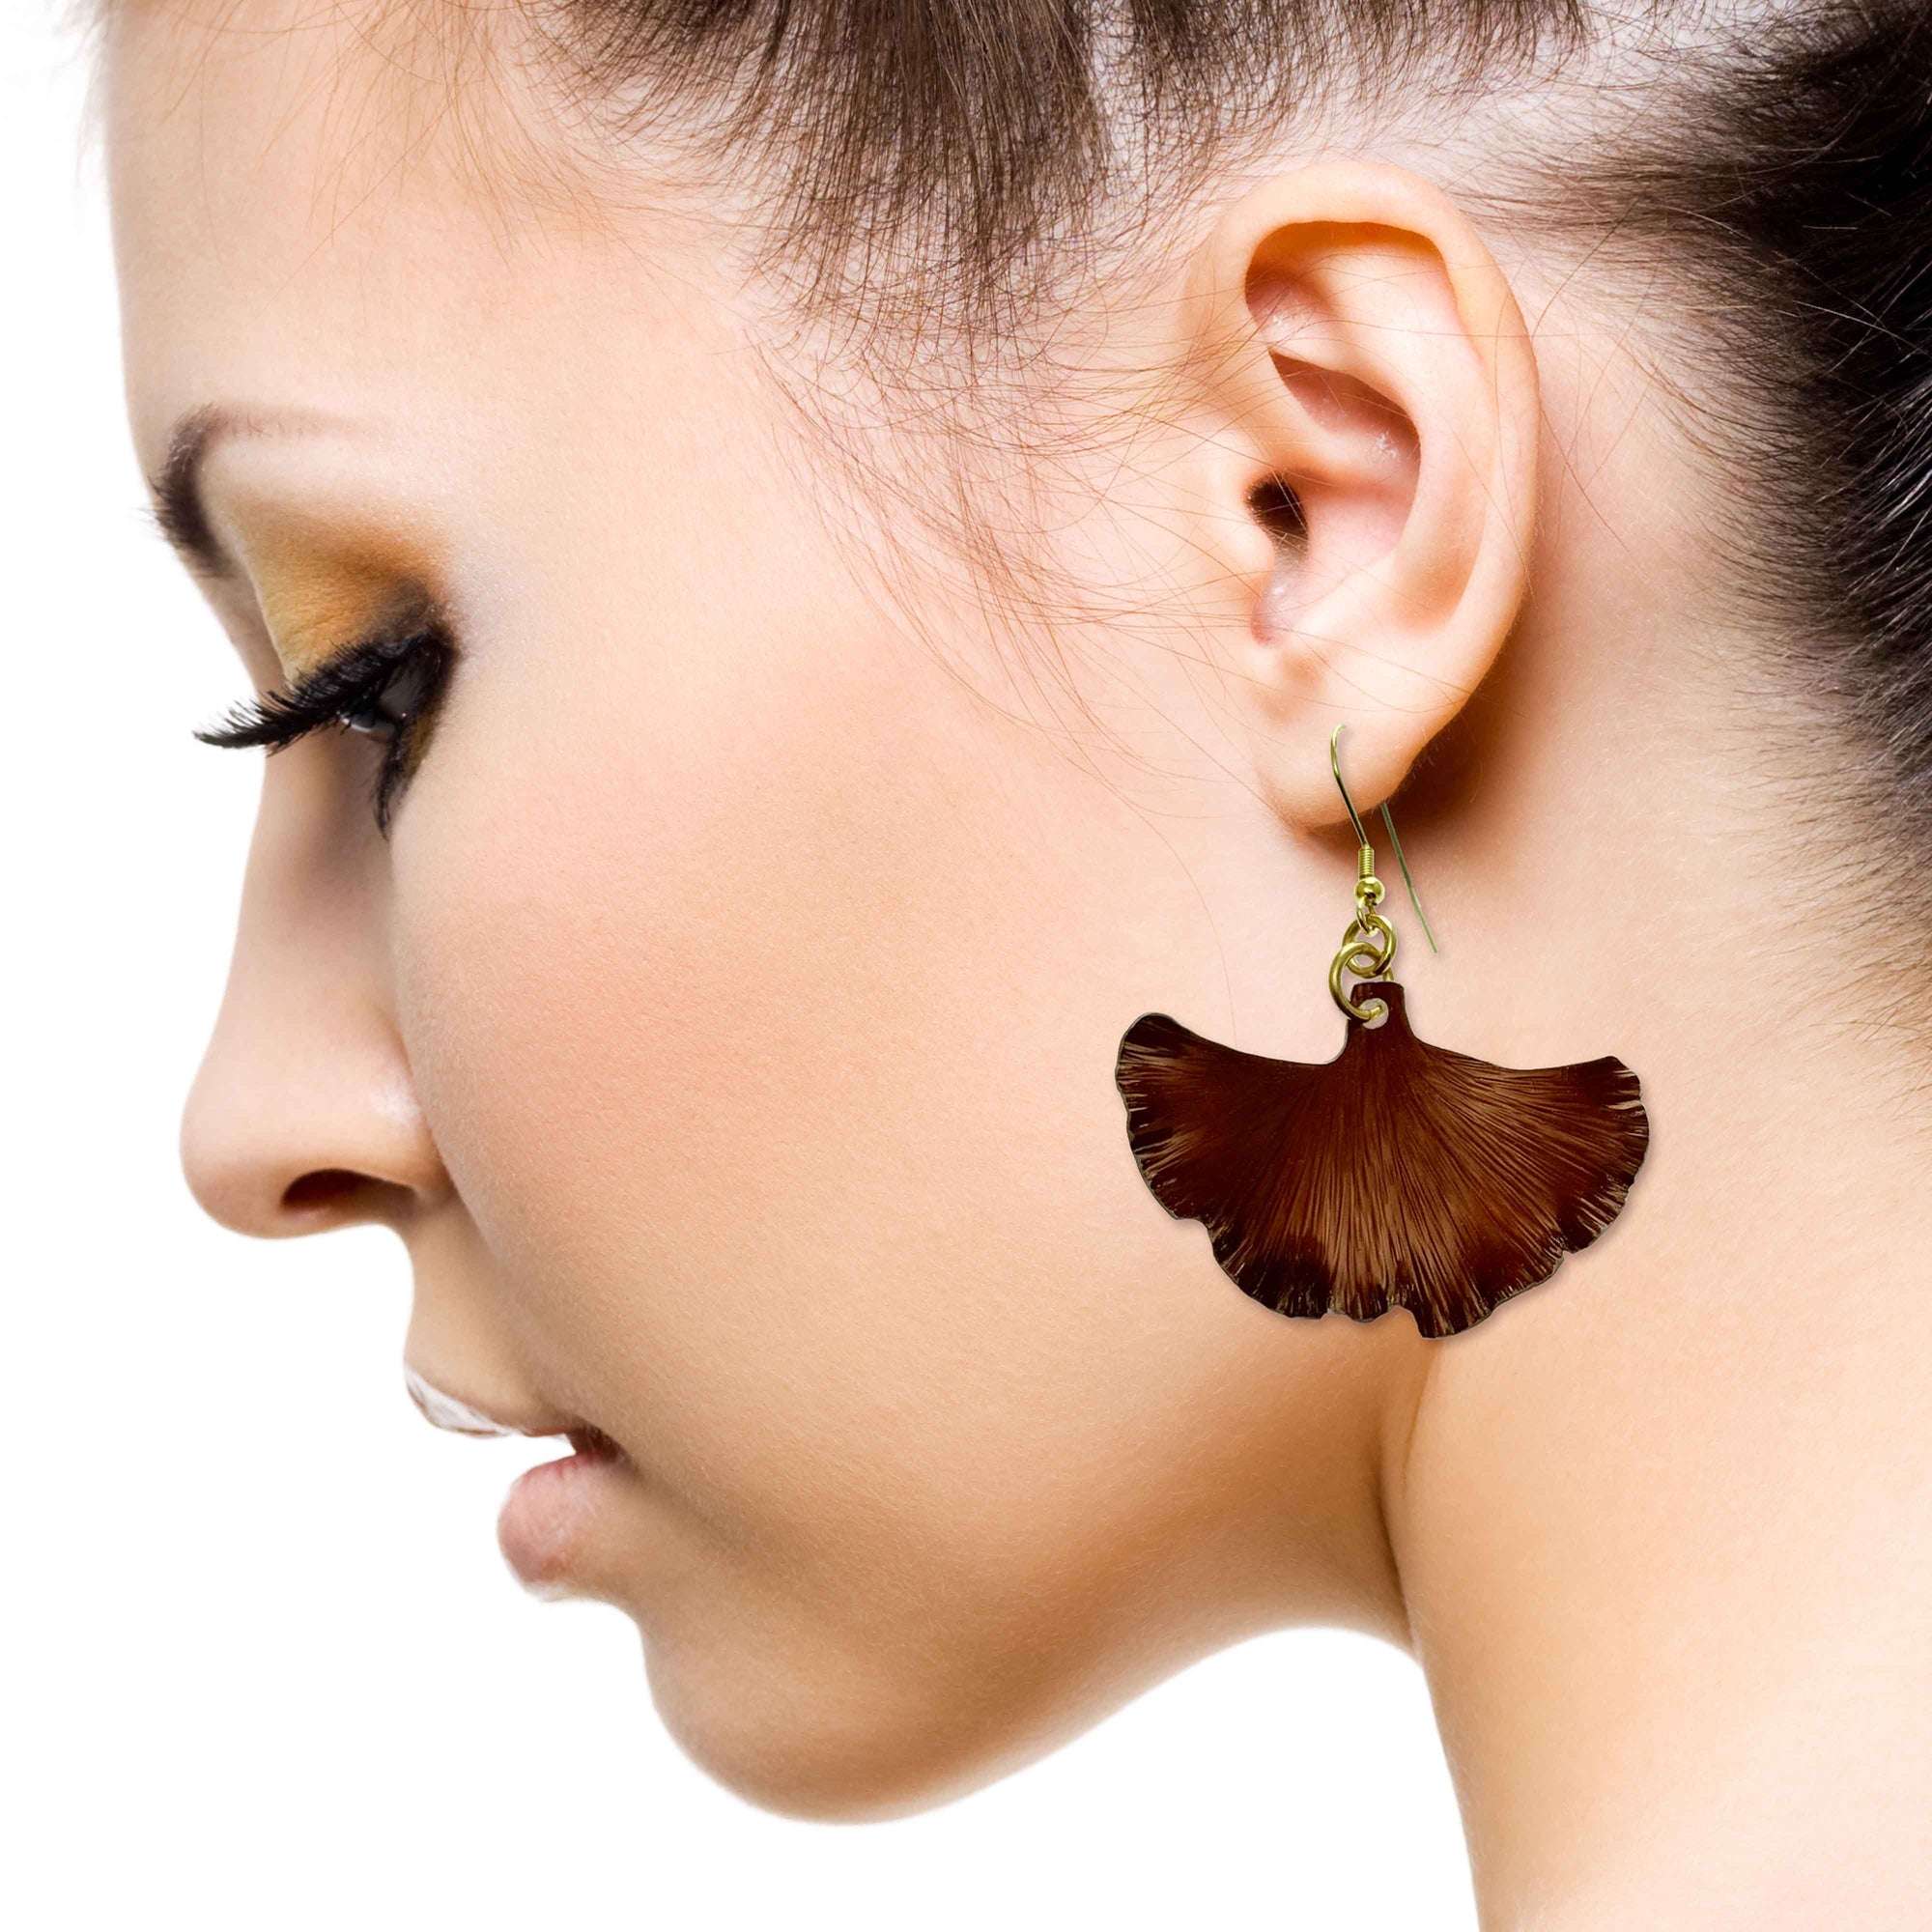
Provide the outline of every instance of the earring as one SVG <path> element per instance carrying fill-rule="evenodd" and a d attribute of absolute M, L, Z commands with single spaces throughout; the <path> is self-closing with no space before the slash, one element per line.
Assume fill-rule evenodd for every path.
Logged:
<path fill-rule="evenodd" d="M 1286 1317 L 1319 1318 L 1334 1309 L 1362 1321 L 1406 1306 L 1423 1337 L 1438 1338 L 1470 1328 L 1508 1298 L 1541 1283 L 1615 1220 L 1647 1151 L 1648 1125 L 1637 1077 L 1616 1057 L 1541 1070 L 1502 1067 L 1419 1040 L 1409 1029 L 1403 986 L 1385 976 L 1397 947 L 1371 844 L 1339 772 L 1339 724 L 1331 738 L 1331 765 L 1360 846 L 1355 913 L 1328 973 L 1329 991 L 1349 1021 L 1342 1051 L 1328 1064 L 1283 1063 L 1207 1040 L 1163 1012 L 1142 1015 L 1121 1038 L 1116 1074 L 1138 1169 L 1153 1196 L 1172 1216 L 1205 1223 L 1219 1266 L 1245 1293 Z M 1418 917 L 1436 951 L 1385 803 L 1381 810 Z M 1345 974 L 1366 981 L 1346 993 Z"/>

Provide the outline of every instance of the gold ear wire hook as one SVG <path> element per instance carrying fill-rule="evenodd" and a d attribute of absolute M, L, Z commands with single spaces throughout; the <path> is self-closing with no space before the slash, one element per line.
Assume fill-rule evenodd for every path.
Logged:
<path fill-rule="evenodd" d="M 1338 724 L 1331 735 L 1331 767 L 1361 847 L 1361 874 L 1365 879 L 1374 876 L 1374 848 L 1353 805 L 1340 772 L 1338 743 L 1346 724 Z M 1384 802 L 1380 810 L 1398 859 L 1411 901 L 1433 951 L 1439 952 L 1422 908 L 1398 838 L 1388 805 Z"/>

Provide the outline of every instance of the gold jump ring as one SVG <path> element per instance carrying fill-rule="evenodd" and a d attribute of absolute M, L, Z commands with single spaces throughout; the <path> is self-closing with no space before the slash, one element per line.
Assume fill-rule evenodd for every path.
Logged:
<path fill-rule="evenodd" d="M 1330 993 L 1346 1015 L 1364 1021 L 1378 1019 L 1388 1010 L 1385 1002 L 1372 1001 L 1365 1007 L 1358 1007 L 1341 985 L 1345 974 L 1365 980 L 1380 977 L 1387 969 L 1396 952 L 1396 934 L 1390 923 L 1379 913 L 1366 911 L 1351 923 L 1330 967 L 1329 981 Z"/>

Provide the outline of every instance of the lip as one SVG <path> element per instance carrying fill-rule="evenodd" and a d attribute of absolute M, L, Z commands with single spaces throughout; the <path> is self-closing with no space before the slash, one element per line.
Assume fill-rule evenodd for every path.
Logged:
<path fill-rule="evenodd" d="M 565 1579 L 575 1565 L 587 1517 L 600 1498 L 634 1473 L 634 1466 L 614 1439 L 582 1418 L 549 1415 L 505 1419 L 441 1388 L 406 1360 L 405 1378 L 410 1397 L 427 1420 L 438 1428 L 474 1436 L 563 1437 L 571 1453 L 528 1468 L 509 1489 L 497 1517 L 497 1539 L 501 1553 L 526 1588 L 539 1595 L 570 1595 Z"/>
<path fill-rule="evenodd" d="M 593 1428 L 580 1427 L 567 1432 L 573 1452 L 527 1469 L 509 1487 L 496 1525 L 500 1552 L 526 1588 L 538 1595 L 568 1595 L 567 1583 L 593 1511 L 623 1483 L 631 1465 L 615 1442 Z"/>
<path fill-rule="evenodd" d="M 561 1436 L 579 1425 L 578 1418 L 567 1416 L 499 1416 L 436 1384 L 407 1360 L 404 1365 L 404 1378 L 409 1396 L 428 1422 L 437 1428 L 455 1433 L 489 1437 L 516 1435 Z"/>

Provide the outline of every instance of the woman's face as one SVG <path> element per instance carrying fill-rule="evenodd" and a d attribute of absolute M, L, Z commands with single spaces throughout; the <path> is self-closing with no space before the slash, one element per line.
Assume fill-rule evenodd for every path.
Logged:
<path fill-rule="evenodd" d="M 449 614 L 455 668 L 384 838 L 367 799 L 381 743 L 326 729 L 268 760 L 229 991 L 185 1122 L 189 1179 L 212 1213 L 263 1236 L 382 1218 L 405 1239 L 415 1273 L 407 1364 L 449 1396 L 533 1432 L 588 1423 L 624 1453 L 525 1496 L 503 1536 L 529 1580 L 619 1605 L 639 1625 L 656 1705 L 683 1746 L 724 1782 L 775 1808 L 851 1815 L 925 1804 L 1018 1764 L 1208 1648 L 1297 1615 L 1369 1624 L 1386 1574 L 1368 1452 L 1397 1334 L 1283 1321 L 1242 1296 L 1140 1182 L 1112 1075 L 1122 1031 L 1150 1008 L 1225 1028 L 1231 1009 L 1301 1014 L 1300 1058 L 1333 1049 L 1313 986 L 1346 912 L 1346 877 L 1305 937 L 1234 893 L 1273 833 L 1241 787 L 1164 790 L 1057 724 L 985 638 L 956 572 L 871 577 L 835 526 L 892 544 L 894 513 L 853 493 L 766 379 L 722 263 L 728 228 L 596 197 L 479 70 L 460 88 L 399 60 L 385 7 L 210 3 L 208 28 L 140 4 L 116 19 L 106 81 L 130 418 L 143 467 L 160 471 L 177 418 L 207 403 L 241 413 L 199 466 L 208 528 L 230 568 L 206 587 L 256 687 L 297 679 L 432 600 Z M 1136 756 L 1161 766 L 1161 706 L 1114 697 Z"/>

